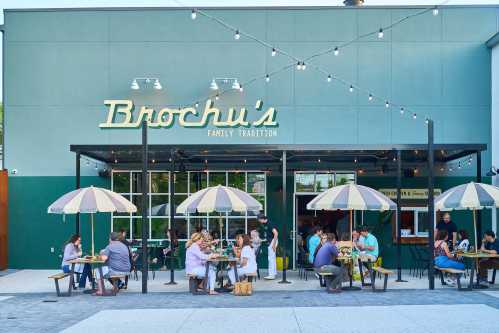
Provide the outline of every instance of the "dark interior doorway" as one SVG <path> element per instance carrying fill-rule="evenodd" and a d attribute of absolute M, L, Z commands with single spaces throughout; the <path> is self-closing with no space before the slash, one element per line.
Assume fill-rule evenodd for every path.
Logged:
<path fill-rule="evenodd" d="M 307 210 L 306 205 L 317 195 L 296 195 L 296 221 L 297 231 L 304 243 L 303 245 L 306 250 L 306 241 L 313 231 L 312 230 L 314 226 L 321 226 L 324 232 L 329 233 L 334 233 L 337 237 L 338 240 L 344 232 L 348 232 L 348 212 L 342 211 L 319 211 Z"/>

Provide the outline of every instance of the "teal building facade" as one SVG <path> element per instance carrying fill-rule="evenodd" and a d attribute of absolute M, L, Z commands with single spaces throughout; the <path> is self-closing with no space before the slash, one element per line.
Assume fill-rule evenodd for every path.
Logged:
<path fill-rule="evenodd" d="M 74 229 L 75 217 L 47 215 L 47 207 L 61 195 L 75 188 L 75 157 L 69 145 L 109 145 L 140 144 L 141 132 L 138 128 L 114 129 L 101 128 L 109 112 L 106 100 L 132 100 L 136 116 L 143 105 L 155 109 L 192 107 L 202 113 L 213 78 L 237 78 L 239 82 L 256 81 L 244 86 L 244 91 L 229 91 L 213 102 L 225 118 L 231 108 L 247 108 L 248 121 L 256 121 L 269 108 L 275 108 L 277 125 L 264 135 L 242 135 L 239 130 L 222 132 L 211 122 L 202 127 L 186 127 L 176 122 L 170 127 L 149 129 L 150 145 L 171 144 L 344 144 L 367 145 L 425 144 L 427 139 L 425 116 L 435 122 L 435 142 L 442 144 L 486 144 L 489 148 L 481 153 L 483 175 L 491 167 L 491 52 L 484 43 L 498 31 L 499 6 L 441 7 L 437 16 L 429 12 L 409 19 L 385 31 L 382 40 L 375 35 L 359 39 L 342 49 L 337 56 L 331 53 L 315 58 L 304 70 L 297 70 L 293 60 L 283 54 L 272 55 L 271 48 L 263 46 L 243 34 L 235 41 L 233 32 L 200 14 L 193 21 L 190 9 L 149 8 L 45 10 L 5 10 L 4 90 L 5 166 L 9 171 L 9 268 L 50 268 L 59 266 L 61 248 Z M 422 9 L 417 7 L 384 7 L 346 8 L 311 8 L 208 9 L 204 11 L 255 37 L 301 58 L 346 42 L 390 24 Z M 261 164 L 244 168 L 243 161 L 236 161 L 230 167 L 212 166 L 207 160 L 209 173 L 225 172 L 225 178 L 244 179 L 245 188 L 264 202 L 267 214 L 277 223 L 288 223 L 292 238 L 298 232 L 296 190 L 300 170 L 297 166 L 288 176 L 288 211 L 283 221 L 279 206 L 282 196 L 279 172 Z M 129 182 L 130 187 L 123 191 L 134 200 L 134 174 L 141 166 L 116 163 L 106 164 L 84 157 L 81 161 L 81 187 L 91 185 L 114 188 L 117 182 Z M 318 171 L 351 175 L 356 182 L 380 189 L 395 188 L 394 173 L 380 171 L 378 166 L 356 164 L 353 157 L 351 164 L 317 165 Z M 475 179 L 476 157 L 467 157 L 458 164 L 436 166 L 436 187 L 442 190 Z M 372 225 L 382 244 L 382 254 L 388 267 L 394 267 L 395 250 L 392 236 L 393 222 L 390 216 L 367 213 L 356 217 L 356 222 Z M 383 100 L 369 100 L 367 93 L 327 79 L 327 74 L 313 69 L 316 64 L 333 75 L 406 108 L 412 114 L 401 116 L 398 107 L 386 108 Z M 104 246 L 116 217 L 101 213 L 97 218 L 97 248 Z M 151 167 L 156 171 L 158 204 L 170 200 L 159 184 L 167 178 L 168 162 Z M 143 77 L 159 78 L 163 89 L 130 89 L 131 80 Z M 420 189 L 427 188 L 422 169 L 403 181 L 403 188 Z M 454 218 L 460 228 L 471 230 L 470 215 L 456 212 Z M 161 230 L 172 225 L 168 216 L 150 227 L 161 239 Z M 264 175 L 263 187 L 249 188 L 251 173 Z M 483 230 L 493 227 L 496 215 L 488 211 L 483 214 Z M 82 236 L 84 241 L 90 238 L 88 218 L 82 215 Z M 246 216 L 237 222 L 246 232 L 254 217 Z M 124 225 L 133 234 L 134 217 L 123 217 Z M 410 262 L 409 251 L 403 248 L 404 264 Z M 263 110 L 255 110 L 255 103 L 263 101 Z M 260 78 L 275 72 L 269 82 Z M 186 238 L 192 230 L 185 221 Z M 121 179 L 118 170 L 129 174 Z"/>

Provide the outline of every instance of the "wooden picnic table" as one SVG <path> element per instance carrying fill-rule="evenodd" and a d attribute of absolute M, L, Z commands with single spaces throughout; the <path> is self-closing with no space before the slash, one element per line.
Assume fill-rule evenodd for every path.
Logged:
<path fill-rule="evenodd" d="M 108 296 L 113 294 L 106 291 L 104 281 L 104 276 L 102 270 L 102 265 L 106 262 L 95 257 L 90 258 L 88 257 L 83 257 L 75 259 L 67 261 L 71 264 L 69 291 L 68 294 L 71 295 L 71 289 L 74 282 L 74 269 L 76 264 L 91 264 L 92 268 L 96 265 L 99 272 L 99 282 L 101 286 L 102 290 L 102 296 Z"/>
<path fill-rule="evenodd" d="M 237 263 L 239 263 L 239 258 L 235 257 L 230 257 L 222 256 L 216 258 L 208 259 L 206 263 L 206 267 L 204 283 L 204 289 L 206 293 L 207 291 L 207 285 L 209 269 L 210 264 L 212 264 L 218 266 L 221 271 L 223 269 L 220 264 L 223 263 L 228 263 L 233 265 L 234 268 L 235 278 L 237 282 L 238 280 Z M 223 288 L 223 275 L 220 282 L 220 287 L 218 291 L 224 292 L 228 291 Z"/>
<path fill-rule="evenodd" d="M 470 259 L 472 262 L 472 268 L 471 268 L 469 284 L 467 289 L 463 289 L 461 290 L 484 289 L 488 288 L 487 286 L 483 286 L 479 284 L 479 277 L 478 273 L 479 261 L 480 259 L 499 258 L 499 254 L 491 254 L 478 251 L 479 252 L 456 252 L 456 255 L 459 256 Z M 476 284 L 473 284 L 474 274 L 476 270 L 476 274 L 477 272 Z"/>
<path fill-rule="evenodd" d="M 354 256 L 350 255 L 342 255 L 337 257 L 337 260 L 340 261 L 342 267 L 347 270 L 347 271 L 349 278 L 349 286 L 347 287 L 342 287 L 342 290 L 361 290 L 361 288 L 356 286 L 353 286 L 353 270 Z"/>

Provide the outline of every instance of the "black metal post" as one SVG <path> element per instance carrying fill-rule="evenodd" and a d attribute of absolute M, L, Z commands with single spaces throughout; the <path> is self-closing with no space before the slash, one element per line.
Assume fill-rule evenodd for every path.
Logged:
<path fill-rule="evenodd" d="M 80 189 L 81 172 L 80 169 L 81 164 L 80 163 L 80 153 L 76 153 L 76 165 L 75 163 L 76 171 L 76 186 L 75 184 L 76 189 Z M 77 212 L 76 217 L 75 229 L 76 234 L 80 234 L 80 214 L 78 213 Z"/>
<path fill-rule="evenodd" d="M 401 150 L 397 150 L 397 196 L 396 201 L 397 207 L 396 211 L 397 231 L 397 278 L 396 282 L 407 282 L 406 280 L 402 280 L 401 255 L 401 199 L 402 177 L 402 155 Z"/>
<path fill-rule="evenodd" d="M 149 213 L 148 206 L 148 154 L 147 131 L 147 121 L 143 121 L 142 126 L 142 180 L 141 184 L 142 190 L 142 200 L 141 204 L 142 208 L 142 226 L 141 230 L 142 246 L 142 293 L 147 293 L 148 285 L 147 287 L 148 273 L 148 253 L 147 249 L 148 233 L 148 217 Z"/>
<path fill-rule="evenodd" d="M 175 152 L 172 148 L 170 155 L 171 162 L 170 165 L 169 181 L 170 187 L 169 213 L 170 215 L 170 229 L 173 230 L 175 211 L 174 197 L 175 193 L 175 184 L 174 180 L 175 164 Z M 175 285 L 177 284 L 174 280 L 173 258 L 170 258 L 170 281 L 164 284 L 167 285 Z M 173 244 L 170 244 L 171 249 L 173 250 Z M 172 255 L 170 251 L 170 256 Z M 170 236 L 171 239 L 171 233 Z"/>
<path fill-rule="evenodd" d="M 282 231 L 283 237 L 282 236 L 283 242 L 282 248 L 283 250 L 283 264 L 282 279 L 279 283 L 285 284 L 290 283 L 286 278 L 287 269 L 286 265 L 287 253 L 287 243 L 288 239 L 287 232 L 287 222 L 288 224 L 287 215 L 287 207 L 286 203 L 287 195 L 287 166 L 286 162 L 287 158 L 287 152 L 283 150 L 282 155 L 282 214 L 281 216 L 283 223 Z"/>
<path fill-rule="evenodd" d="M 434 290 L 434 271 L 433 267 L 434 257 L 434 127 L 433 120 L 429 119 L 427 124 L 428 128 L 428 145 L 427 149 L 428 159 L 428 226 L 429 230 L 428 243 L 428 255 L 429 259 L 428 268 L 429 290 Z"/>
<path fill-rule="evenodd" d="M 478 250 L 481 246 L 482 234 L 482 217 L 481 210 L 477 210 L 476 213 L 476 220 L 477 236 L 478 234 L 477 240 L 478 244 L 474 244 Z M 481 155 L 481 151 L 477 151 L 476 154 L 476 182 L 479 183 L 482 181 L 481 168 L 482 170 Z"/>

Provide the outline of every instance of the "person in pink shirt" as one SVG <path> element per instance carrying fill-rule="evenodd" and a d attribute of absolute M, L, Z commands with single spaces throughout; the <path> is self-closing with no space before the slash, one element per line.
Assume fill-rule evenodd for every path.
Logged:
<path fill-rule="evenodd" d="M 206 254 L 201 250 L 201 246 L 203 242 L 203 235 L 200 233 L 193 233 L 190 240 L 186 244 L 186 253 L 185 266 L 186 274 L 190 274 L 203 279 L 205 278 L 207 260 L 216 258 L 219 255 L 215 254 Z M 209 295 L 214 295 L 218 294 L 215 290 L 216 272 L 215 267 L 210 265 L 208 272 L 208 277 L 207 286 L 209 290 Z"/>

